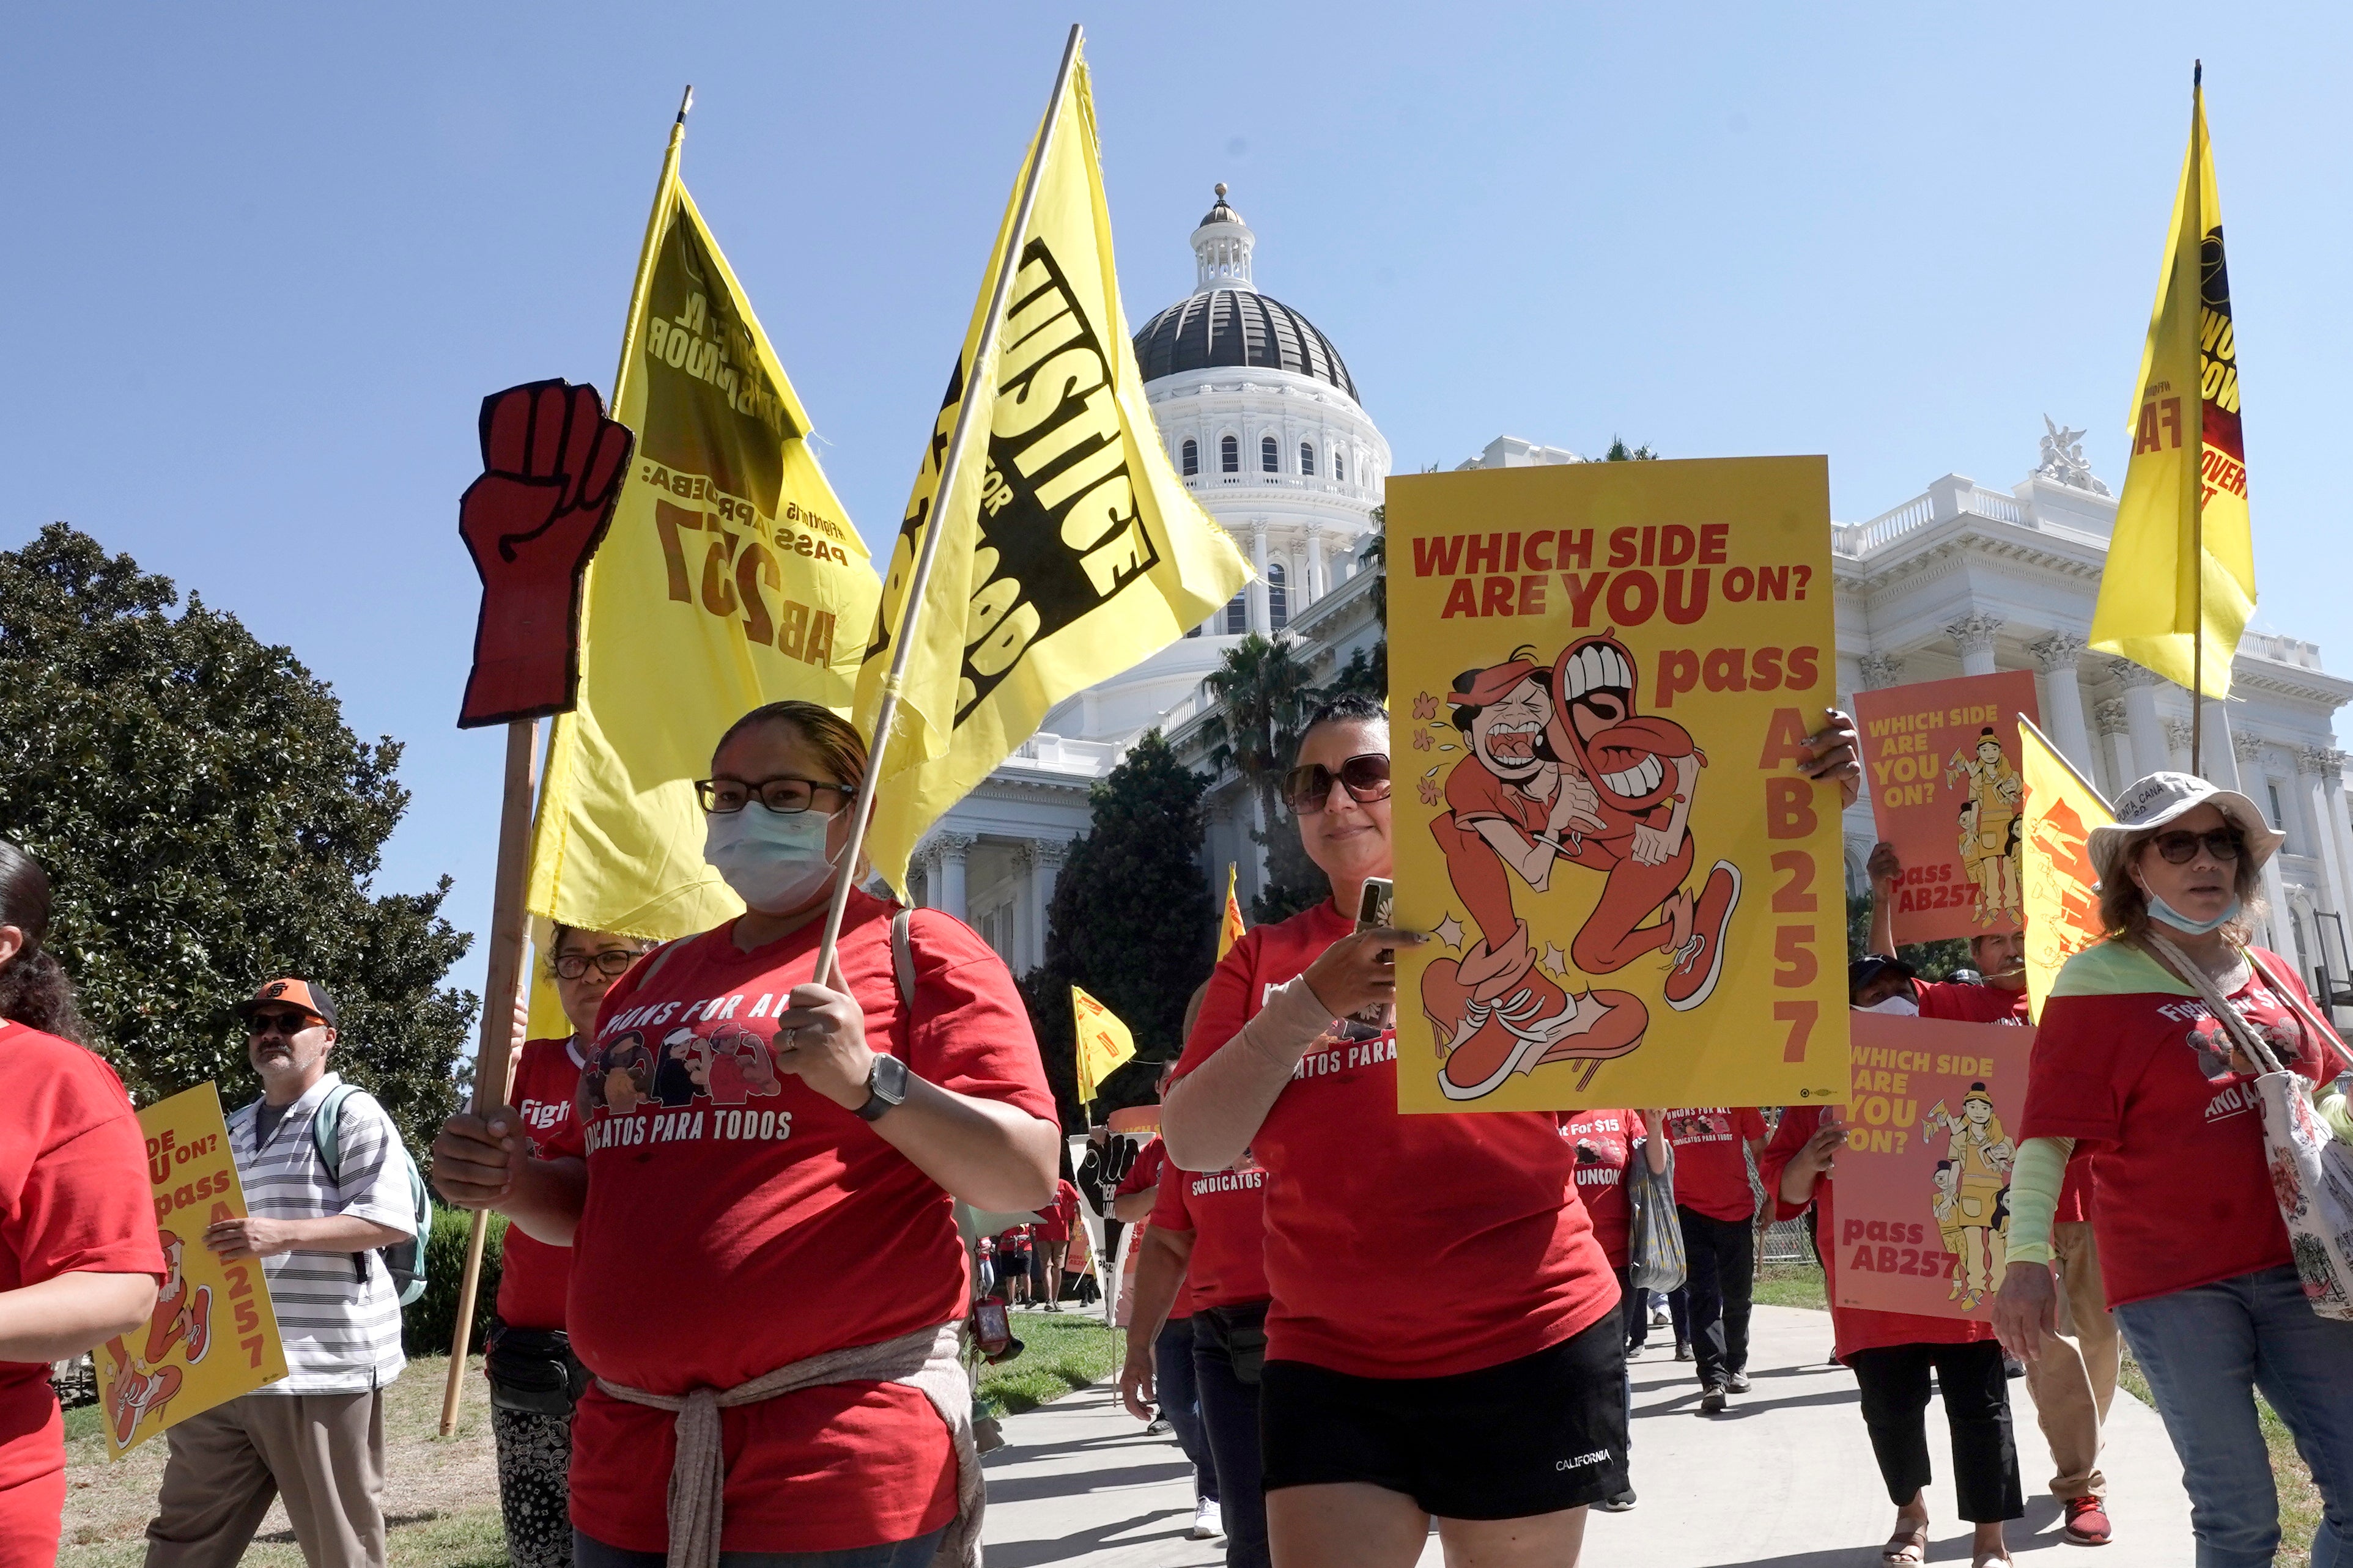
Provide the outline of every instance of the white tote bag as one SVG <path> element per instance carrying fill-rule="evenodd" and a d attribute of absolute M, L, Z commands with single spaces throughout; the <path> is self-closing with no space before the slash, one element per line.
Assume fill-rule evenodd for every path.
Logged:
<path fill-rule="evenodd" d="M 2258 1075 L 2254 1079 L 2272 1184 L 2305 1292 L 2316 1313 L 2327 1319 L 2353 1321 L 2353 1150 L 2336 1140 L 2311 1104 L 2307 1079 L 2279 1060 L 2267 1043 L 2221 995 L 2202 968 L 2153 930 L 2144 939 L 2178 975 L 2190 984 Z M 2324 1058 L 2336 1042 L 2334 1033 L 2250 952 L 2249 959 L 2274 994 L 2295 1013 Z"/>

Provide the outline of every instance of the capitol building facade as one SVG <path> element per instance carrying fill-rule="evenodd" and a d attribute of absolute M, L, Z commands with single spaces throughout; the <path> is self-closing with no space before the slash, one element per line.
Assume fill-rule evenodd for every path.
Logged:
<path fill-rule="evenodd" d="M 1069 843 L 1090 828 L 1089 790 L 1147 729 L 1161 728 L 1183 760 L 1209 773 L 1205 679 L 1247 633 L 1284 638 L 1321 682 L 1383 637 L 1364 553 L 1391 458 L 1336 347 L 1304 316 L 1254 287 L 1252 234 L 1219 186 L 1217 201 L 1192 235 L 1198 286 L 1137 331 L 1134 344 L 1159 433 L 1182 479 L 1254 563 L 1259 579 L 1179 642 L 1053 710 L 1035 736 L 944 817 L 916 851 L 912 876 L 919 901 L 966 919 L 1018 974 L 1043 962 L 1047 908 Z M 1866 522 L 1832 524 L 1839 683 L 1843 706 L 1857 690 L 2005 669 L 2034 670 L 2044 731 L 2105 795 L 2150 770 L 2191 768 L 2189 693 L 2136 665 L 2086 651 L 2086 638 L 2116 501 L 2084 465 L 2077 436 L 2046 422 L 2039 466 L 2006 491 L 1950 473 Z M 2207 710 L 2204 773 L 2249 795 L 2288 836 L 2267 872 L 2270 946 L 2294 961 L 2311 984 L 2325 968 L 2353 1016 L 2346 924 L 2353 913 L 2353 759 L 2337 747 L 2333 715 L 2353 698 L 2353 681 L 2328 672 L 2312 642 L 2250 631 L 2234 661 L 2232 700 Z M 1210 784 L 1203 875 L 1221 894 L 1227 863 L 1238 864 L 1245 905 L 1262 881 L 1253 799 L 1229 770 Z M 1502 436 L 1458 468 L 1522 467 L 1585 460 L 1565 449 Z M 1845 817 L 1848 884 L 1856 889 L 1874 835 L 1867 804 Z"/>

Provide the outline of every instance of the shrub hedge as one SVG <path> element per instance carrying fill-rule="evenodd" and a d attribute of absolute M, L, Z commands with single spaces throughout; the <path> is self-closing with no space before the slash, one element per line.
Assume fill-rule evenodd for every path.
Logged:
<path fill-rule="evenodd" d="M 472 1214 L 435 1205 L 427 1251 L 427 1288 L 420 1298 L 404 1310 L 403 1334 L 405 1353 L 447 1355 L 453 1338 L 460 1281 Z M 495 1212 L 490 1217 L 470 1337 L 474 1353 L 479 1353 L 498 1291 L 503 1237 L 509 1221 Z"/>

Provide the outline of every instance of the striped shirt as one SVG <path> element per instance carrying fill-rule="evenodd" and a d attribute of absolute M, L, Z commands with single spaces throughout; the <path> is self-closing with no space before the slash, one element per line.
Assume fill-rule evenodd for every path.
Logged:
<path fill-rule="evenodd" d="M 382 1109 L 364 1093 L 348 1096 L 341 1108 L 338 1146 L 341 1184 L 328 1174 L 311 1133 L 315 1113 L 341 1077 L 330 1071 L 286 1110 L 262 1147 L 256 1149 L 258 1100 L 227 1118 L 228 1136 L 250 1215 L 261 1218 L 302 1220 L 347 1215 L 414 1234 L 417 1220 L 402 1161 L 392 1157 L 399 1135 Z M 404 1367 L 400 1308 L 389 1275 L 372 1251 L 357 1255 L 298 1249 L 264 1259 L 263 1267 L 289 1368 L 287 1377 L 256 1391 L 262 1395 L 361 1392 L 393 1382 Z"/>

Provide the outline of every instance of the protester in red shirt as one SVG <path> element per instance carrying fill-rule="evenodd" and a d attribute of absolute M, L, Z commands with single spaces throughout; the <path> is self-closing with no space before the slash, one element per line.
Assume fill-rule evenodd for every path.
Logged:
<path fill-rule="evenodd" d="M 587 1377 L 565 1332 L 565 1307 L 573 1250 L 539 1241 L 517 1225 L 504 1232 L 495 1311 L 484 1343 L 503 1527 L 510 1558 L 520 1568 L 569 1568 L 573 1553 L 567 1482 L 574 1407 Z M 553 928 L 550 974 L 573 1032 L 565 1037 L 526 1040 L 516 1053 L 507 1090 L 534 1158 L 548 1159 L 574 1122 L 576 1094 L 602 998 L 650 944 L 639 939 L 558 924 Z"/>
<path fill-rule="evenodd" d="M 13 842 L 0 838 L 0 1068 L 11 1089 L 0 1100 L 0 1568 L 47 1568 L 57 1561 L 66 1487 L 63 1420 L 48 1375 L 50 1365 L 146 1326 L 166 1268 L 151 1202 L 143 1136 L 118 1077 L 86 1045 L 71 983 L 43 946 L 52 906 L 48 879 L 42 867 Z"/>
<path fill-rule="evenodd" d="M 1008 1305 L 1016 1306 L 1027 1303 L 1029 1294 L 1032 1244 L 1030 1226 L 1017 1226 L 1001 1234 L 997 1239 L 1000 1290 Z"/>
<path fill-rule="evenodd" d="M 1206 1508 L 1197 1504 L 1195 1538 L 1206 1538 L 1202 1527 L 1214 1524 L 1227 1535 L 1227 1568 L 1265 1568 L 1270 1561 L 1260 1441 L 1260 1388 L 1270 1290 L 1264 1264 L 1266 1173 L 1248 1157 L 1229 1170 L 1197 1174 L 1168 1164 L 1159 1181 L 1139 1263 L 1128 1354 L 1120 1378 L 1123 1394 L 1133 1414 L 1157 1392 L 1165 1410 L 1179 1385 L 1195 1389 L 1216 1483 Z M 1181 1345 L 1166 1331 L 1150 1336 L 1150 1323 L 1164 1313 L 1174 1323 L 1180 1310 L 1191 1313 Z M 1146 1345 L 1167 1354 L 1138 1354 Z"/>
<path fill-rule="evenodd" d="M 2068 1538 L 2079 1544 L 2105 1544 L 2112 1535 L 2104 1503 L 2107 1482 L 2099 1464 L 2101 1433 L 2112 1404 L 2120 1365 L 2120 1336 L 2104 1295 L 2094 1227 L 2091 1225 L 2089 1157 L 2081 1153 L 2069 1163 L 2052 1226 L 2052 1247 L 2065 1304 L 2042 1354 L 2027 1363 L 2027 1379 L 2039 1426 L 2052 1456 L 2054 1469 L 2049 1490 L 2065 1505 Z M 1866 865 L 1873 885 L 1872 952 L 1903 973 L 1910 998 L 1922 1016 L 1962 1021 L 2026 1025 L 2031 1022 L 2024 958 L 2025 932 L 1986 932 L 1972 938 L 1971 951 L 1983 984 L 1917 981 L 1896 956 L 1893 915 L 1903 867 L 1892 845 L 1881 842 Z"/>
<path fill-rule="evenodd" d="M 1837 1152 L 1845 1143 L 1845 1128 L 1823 1107 L 1786 1108 L 1758 1166 L 1778 1221 L 1791 1219 L 1814 1209 L 1834 1335 L 1833 1356 L 1854 1371 L 1861 1392 L 1862 1415 L 1897 1520 L 1881 1557 L 1884 1564 L 1918 1564 L 1926 1559 L 1929 1521 L 1924 1489 L 1932 1478 L 1925 1421 L 1932 1368 L 1950 1430 L 1958 1516 L 1974 1522 L 1973 1562 L 1978 1568 L 2010 1563 L 2002 1523 L 2024 1513 L 2001 1351 L 1989 1323 L 1841 1306 L 1836 1279 L 1843 1259 L 1835 1216 L 1833 1169 Z"/>
<path fill-rule="evenodd" d="M 1448 1554 L 1573 1564 L 1582 1545 L 1585 1507 L 1627 1489 L 1619 1287 L 1575 1189 L 1573 1152 L 1550 1112 L 1401 1117 L 1397 1110 L 1397 1031 L 1361 1021 L 1366 1011 L 1397 1004 L 1391 951 L 1427 939 L 1394 929 L 1356 933 L 1351 918 L 1366 879 L 1391 875 L 1388 717 L 1377 702 L 1353 697 L 1326 704 L 1307 724 L 1285 786 L 1306 852 L 1331 880 L 1334 900 L 1242 936 L 1218 966 L 1163 1110 L 1169 1157 L 1187 1170 L 1225 1171 L 1248 1152 L 1268 1172 L 1264 1260 L 1272 1295 L 1260 1394 L 1267 1512 L 1273 1553 L 1290 1568 L 1393 1568 L 1420 1555 L 1434 1515 Z M 1859 782 L 1852 725 L 1841 720 L 1810 742 L 1808 773 Z"/>
<path fill-rule="evenodd" d="M 2353 1562 L 2353 1324 L 2314 1310 L 2348 1290 L 2321 1246 L 2293 1246 L 2281 1209 L 2310 1205 L 2293 1163 L 2270 1159 L 2255 1078 L 2263 1053 L 2315 1084 L 2331 1081 L 2346 1063 L 2339 1045 L 2287 963 L 2248 942 L 2260 910 L 2262 868 L 2284 840 L 2247 797 L 2184 773 L 2158 773 L 2133 783 L 2116 798 L 2115 824 L 2093 828 L 2086 848 L 2098 876 L 2104 940 L 2068 960 L 2042 1008 L 2010 1191 L 2009 1268 L 1994 1314 L 2004 1345 L 2031 1363 L 2055 1323 L 2049 1228 L 2070 1155 L 2089 1150 L 2105 1295 L 2145 1375 L 2182 1466 L 2200 1563 L 2269 1563 L 2279 1543 L 2276 1499 L 2253 1398 L 2259 1388 L 2290 1429 L 2325 1501 L 2313 1562 Z M 2291 1078 L 2282 1110 L 2348 1138 L 2343 1099 L 2332 1093 L 2316 1110 Z"/>
<path fill-rule="evenodd" d="M 1066 1149 L 1061 1155 L 1062 1171 L 1051 1203 L 1038 1209 L 1039 1218 L 1033 1229 L 1034 1254 L 1043 1310 L 1059 1313 L 1066 1265 L 1074 1227 L 1079 1222 L 1080 1196 L 1069 1175 L 1069 1159 Z"/>
<path fill-rule="evenodd" d="M 1748 1173 L 1748 1157 L 1764 1148 L 1767 1129 L 1757 1108 L 1674 1108 L 1664 1112 L 1665 1136 L 1673 1148 L 1674 1187 L 1686 1254 L 1687 1339 L 1695 1355 L 1703 1413 L 1716 1414 L 1725 1409 L 1728 1394 L 1750 1392 L 1746 1368 L 1754 1279 L 1754 1225 L 1757 1204 Z"/>
<path fill-rule="evenodd" d="M 1665 1173 L 1669 1159 L 1666 1140 L 1648 1135 L 1648 1128 L 1663 1124 L 1662 1113 L 1620 1109 L 1562 1112 L 1559 1134 L 1574 1147 L 1576 1188 L 1591 1218 L 1595 1235 L 1620 1284 L 1624 1347 L 1629 1357 L 1648 1340 L 1647 1293 L 1635 1289 L 1630 1247 L 1631 1207 L 1627 1184 L 1633 1178 L 1637 1148 L 1651 1173 Z M 1596 1504 L 1606 1511 L 1623 1511 L 1636 1504 L 1631 1487 Z M 1624 1382 L 1630 1452 L 1631 1388 L 1630 1365 Z"/>
<path fill-rule="evenodd" d="M 951 1197 L 993 1213 L 1033 1210 L 1051 1194 L 1060 1129 L 1021 999 L 1005 966 L 966 926 L 935 911 L 914 911 L 902 946 L 892 905 L 850 892 L 834 968 L 815 975 L 825 914 L 866 753 L 856 731 L 824 708 L 783 701 L 754 710 L 723 736 L 700 792 L 709 821 L 705 855 L 748 906 L 743 916 L 655 951 L 607 994 L 561 1158 L 532 1160 L 513 1110 L 451 1118 L 436 1145 L 435 1183 L 453 1203 L 500 1206 L 540 1239 L 575 1247 L 566 1320 L 576 1350 L 596 1376 L 575 1418 L 571 1491 L 576 1561 L 589 1568 L 652 1567 L 672 1547 L 694 1563 L 715 1552 L 772 1553 L 860 1551 L 883 1568 L 911 1568 L 976 1542 L 983 1497 L 970 1428 L 971 1389 L 956 1354 L 971 1283 Z M 648 1096 L 656 1059 L 681 1067 L 692 1093 Z M 902 1001 L 901 957 L 913 971 Z"/>
<path fill-rule="evenodd" d="M 1131 1300 L 1121 1384 L 1128 1408 L 1141 1419 L 1154 1419 L 1150 1405 L 1156 1398 L 1158 1418 L 1173 1432 L 1195 1471 L 1197 1500 L 1191 1539 L 1210 1539 L 1222 1532 L 1219 1489 L 1214 1458 L 1203 1423 L 1193 1364 L 1194 1302 L 1180 1263 L 1172 1292 L 1146 1272 L 1160 1249 L 1155 1247 L 1153 1214 L 1158 1209 L 1161 1186 L 1192 1180 L 1166 1162 L 1163 1142 L 1155 1134 L 1139 1150 L 1114 1198 L 1113 1217 L 1139 1226 L 1131 1255 L 1136 1259 L 1134 1298 Z M 1159 1089 L 1165 1091 L 1172 1062 L 1161 1076 Z"/>

